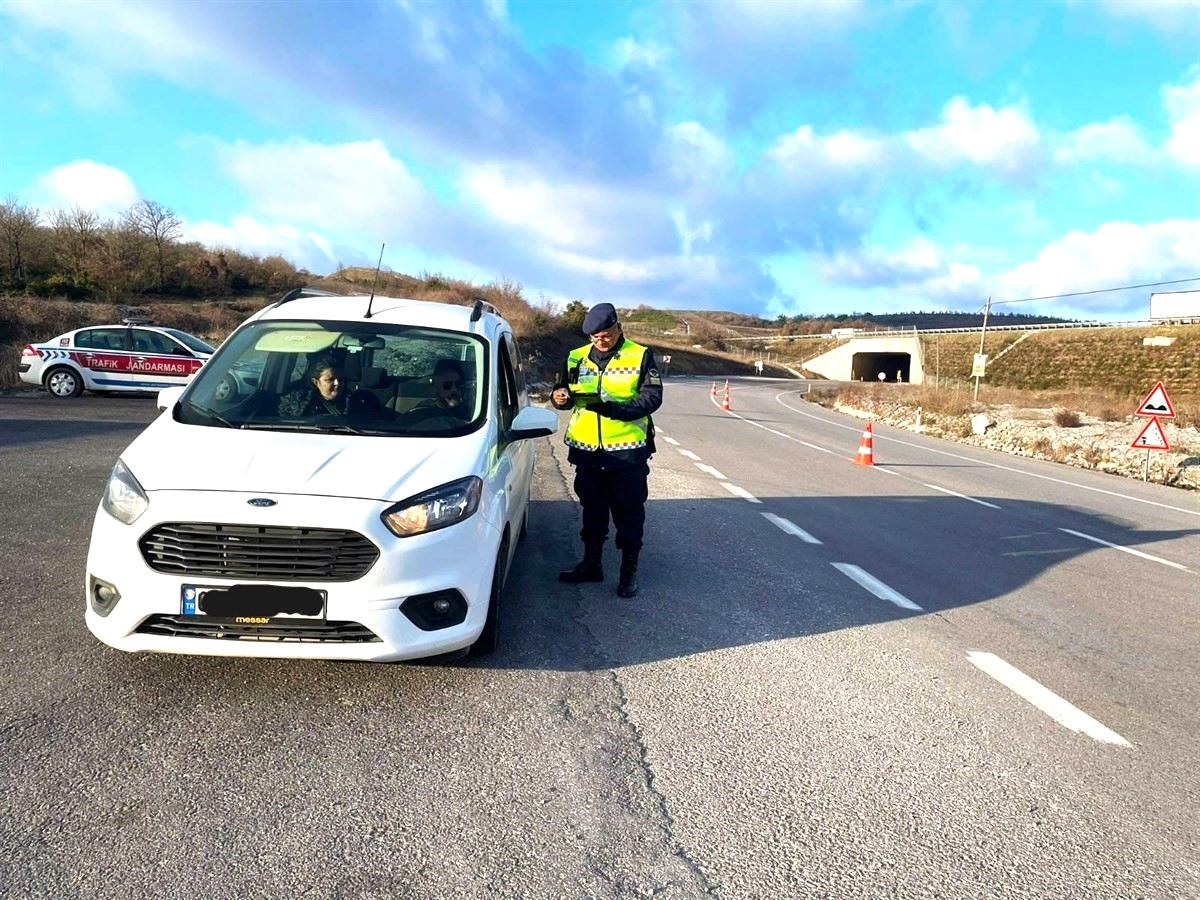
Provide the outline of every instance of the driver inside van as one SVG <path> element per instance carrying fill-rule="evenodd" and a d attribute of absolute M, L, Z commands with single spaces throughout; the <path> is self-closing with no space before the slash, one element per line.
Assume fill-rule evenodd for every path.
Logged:
<path fill-rule="evenodd" d="M 454 360 L 442 359 L 437 362 L 431 377 L 432 397 L 419 403 L 414 409 L 433 409 L 440 410 L 456 415 L 465 416 L 468 412 L 464 405 L 465 387 L 464 371 L 460 363 Z"/>
<path fill-rule="evenodd" d="M 347 394 L 344 388 L 341 374 L 333 358 L 329 356 L 322 356 L 314 360 L 308 368 L 304 386 L 290 392 L 281 397 L 278 410 L 280 417 L 303 418 L 316 415 L 343 414 L 347 411 Z"/>

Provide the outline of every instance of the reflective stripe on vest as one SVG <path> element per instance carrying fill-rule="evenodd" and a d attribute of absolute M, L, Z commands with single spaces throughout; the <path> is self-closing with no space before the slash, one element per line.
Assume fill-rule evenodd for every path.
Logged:
<path fill-rule="evenodd" d="M 602 401 L 624 402 L 636 398 L 645 347 L 626 338 L 603 372 L 589 358 L 591 344 L 571 351 L 567 363 L 570 387 L 573 392 L 596 393 Z M 582 401 L 577 401 L 563 439 L 567 446 L 590 451 L 602 450 L 615 452 L 638 449 L 646 446 L 649 420 L 646 416 L 633 421 L 619 421 L 586 409 Z"/>

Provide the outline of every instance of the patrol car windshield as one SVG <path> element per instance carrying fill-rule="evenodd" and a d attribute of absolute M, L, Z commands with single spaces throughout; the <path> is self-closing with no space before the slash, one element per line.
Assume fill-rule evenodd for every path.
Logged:
<path fill-rule="evenodd" d="M 165 332 L 193 351 L 206 354 L 211 354 L 215 352 L 213 347 L 204 341 L 192 335 L 177 329 L 169 328 L 165 328 Z"/>
<path fill-rule="evenodd" d="M 179 405 L 176 417 L 188 424 L 227 428 L 431 437 L 457 436 L 478 428 L 486 412 L 487 354 L 485 341 L 470 334 L 418 327 L 357 323 L 270 320 L 253 323 L 235 332 L 201 369 Z"/>

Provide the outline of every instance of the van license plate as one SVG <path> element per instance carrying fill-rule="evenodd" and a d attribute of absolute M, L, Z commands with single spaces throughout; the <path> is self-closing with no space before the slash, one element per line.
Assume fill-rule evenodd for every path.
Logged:
<path fill-rule="evenodd" d="M 211 616 L 225 618 L 258 618 L 267 619 L 290 618 L 319 619 L 326 616 L 327 592 L 320 590 L 302 587 L 252 584 L 248 585 L 221 586 L 183 585 L 181 597 L 182 614 L 188 616 Z"/>

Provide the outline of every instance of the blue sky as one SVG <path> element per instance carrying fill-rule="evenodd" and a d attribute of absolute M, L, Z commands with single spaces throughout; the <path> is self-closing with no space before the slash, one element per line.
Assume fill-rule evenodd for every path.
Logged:
<path fill-rule="evenodd" d="M 71 2 L 0 0 L 0 192 L 45 210 L 78 204 L 112 217 L 141 197 L 173 207 L 191 239 L 262 254 L 277 252 L 318 274 L 345 264 L 373 264 L 382 240 L 392 270 L 519 282 L 530 298 L 777 314 L 979 308 L 987 296 L 1002 300 L 1200 276 L 1200 0 L 1076 0 L 1036 3 L 739 0 L 569 3 L 524 0 L 380 0 L 346 3 Z M 1148 289 L 1005 307 L 1109 320 L 1146 316 Z"/>

